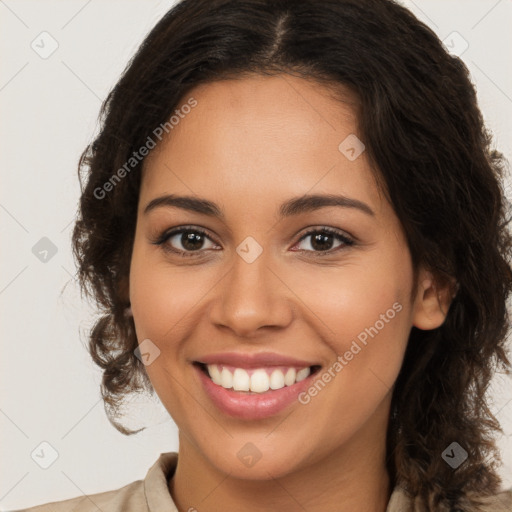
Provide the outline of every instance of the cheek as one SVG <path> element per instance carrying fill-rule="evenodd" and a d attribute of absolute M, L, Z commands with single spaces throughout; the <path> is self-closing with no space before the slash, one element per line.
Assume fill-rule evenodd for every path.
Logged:
<path fill-rule="evenodd" d="M 149 377 L 155 391 L 177 424 L 183 423 L 182 411 L 191 405 L 186 403 L 188 395 L 184 395 L 182 384 L 186 378 L 180 357 L 183 345 L 179 340 L 187 338 L 185 330 L 190 328 L 187 316 L 201 297 L 194 272 L 182 273 L 171 270 L 152 248 L 147 249 L 142 245 L 135 243 L 133 252 L 130 273 L 130 299 L 138 342 L 148 339 L 155 343 L 160 352 L 151 363 L 145 366 L 145 370 Z"/>
<path fill-rule="evenodd" d="M 310 274 L 301 283 L 294 281 L 298 296 L 307 297 L 307 305 L 314 314 L 309 316 L 331 351 L 331 373 L 337 377 L 324 376 L 336 383 L 329 388 L 338 390 L 331 395 L 334 407 L 336 401 L 349 403 L 356 409 L 372 398 L 377 401 L 392 387 L 400 369 L 410 330 L 410 312 L 407 292 L 411 286 L 412 270 L 406 257 L 394 252 L 387 257 L 385 253 L 375 251 L 376 258 L 367 258 L 363 266 L 355 260 L 337 270 L 330 268 Z M 337 360 L 339 365 L 333 366 Z"/>
<path fill-rule="evenodd" d="M 367 329 L 375 334 L 374 325 L 380 334 L 389 333 L 406 320 L 404 290 L 408 289 L 410 278 L 405 262 L 399 271 L 393 259 L 388 266 L 385 259 L 373 262 L 368 258 L 362 263 L 355 259 L 337 267 L 327 267 L 304 271 L 282 270 L 283 279 L 304 304 L 301 310 L 306 318 L 316 326 L 315 330 L 322 334 L 324 339 L 338 354 L 349 349 L 351 341 L 360 335 L 361 341 L 370 336 Z"/>
<path fill-rule="evenodd" d="M 369 272 L 359 272 L 354 268 L 343 280 L 344 286 L 340 286 L 340 281 L 334 284 L 325 279 L 324 294 L 318 297 L 314 304 L 320 318 L 316 322 L 318 330 L 324 334 L 332 354 L 330 364 L 320 372 L 318 379 L 326 384 L 314 382 L 300 403 L 309 403 L 315 412 L 313 422 L 334 447 L 337 443 L 344 442 L 346 436 L 358 430 L 373 414 L 391 392 L 401 367 L 410 329 L 407 305 L 398 282 L 383 274 Z M 338 428 L 343 423 L 343 429 Z"/>
<path fill-rule="evenodd" d="M 191 311 L 205 293 L 204 286 L 198 284 L 198 277 L 197 272 L 191 272 L 190 269 L 185 269 L 181 272 L 171 269 L 157 253 L 155 248 L 146 249 L 136 244 L 133 252 L 130 273 L 130 299 L 139 341 L 146 338 L 153 339 L 162 343 L 169 337 L 169 333 L 175 330 Z"/>
<path fill-rule="evenodd" d="M 351 389 L 367 390 L 382 387 L 391 388 L 399 372 L 407 342 L 408 336 L 407 314 L 403 302 L 397 300 L 397 294 L 391 294 L 378 301 L 374 300 L 359 303 L 349 302 L 338 317 L 336 328 L 338 335 L 331 347 L 335 353 L 334 358 L 342 366 L 336 366 L 346 380 L 345 384 Z M 379 394 L 380 390 L 374 389 Z"/>

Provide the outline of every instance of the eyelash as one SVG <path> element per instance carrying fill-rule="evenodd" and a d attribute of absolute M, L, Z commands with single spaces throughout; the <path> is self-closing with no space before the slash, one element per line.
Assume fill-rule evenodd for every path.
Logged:
<path fill-rule="evenodd" d="M 191 232 L 202 235 L 213 241 L 205 230 L 192 226 L 185 226 L 169 231 L 165 231 L 159 235 L 157 239 L 151 241 L 152 244 L 162 246 L 162 250 L 167 253 L 177 254 L 182 257 L 198 257 L 204 249 L 196 251 L 183 251 L 164 245 L 169 239 L 179 234 L 186 232 Z M 312 234 L 325 233 L 333 235 L 344 244 L 336 248 L 325 251 L 314 251 L 302 249 L 296 252 L 309 253 L 314 253 L 314 257 L 321 257 L 332 254 L 351 246 L 355 245 L 355 241 L 335 229 L 326 227 L 314 228 L 304 233 L 297 243 L 299 243 Z"/>

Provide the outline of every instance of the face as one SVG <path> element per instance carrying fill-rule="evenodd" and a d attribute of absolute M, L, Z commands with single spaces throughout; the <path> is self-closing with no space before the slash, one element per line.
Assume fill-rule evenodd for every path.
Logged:
<path fill-rule="evenodd" d="M 146 369 L 154 388 L 180 430 L 180 446 L 214 468 L 249 479 L 265 479 L 298 472 L 342 453 L 355 458 L 363 445 L 383 444 L 393 386 L 399 372 L 411 327 L 434 328 L 444 319 L 430 301 L 428 274 L 422 273 L 417 297 L 410 297 L 413 281 L 411 258 L 398 218 L 376 187 L 368 160 L 357 137 L 356 98 L 346 91 L 346 103 L 335 99 L 324 86 L 282 74 L 274 77 L 256 76 L 198 86 L 182 101 L 196 106 L 181 109 L 179 120 L 145 161 L 130 275 L 130 298 L 138 340 L 148 354 Z"/>

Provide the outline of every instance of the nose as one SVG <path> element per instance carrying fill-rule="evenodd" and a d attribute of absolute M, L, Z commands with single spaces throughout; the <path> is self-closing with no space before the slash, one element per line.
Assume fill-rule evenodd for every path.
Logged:
<path fill-rule="evenodd" d="M 262 334 L 262 330 L 283 328 L 290 324 L 294 317 L 293 295 L 275 270 L 270 267 L 265 251 L 254 261 L 250 264 L 237 254 L 234 258 L 234 264 L 215 289 L 216 294 L 210 312 L 210 320 L 217 327 L 231 330 L 238 337 L 253 338 Z"/>

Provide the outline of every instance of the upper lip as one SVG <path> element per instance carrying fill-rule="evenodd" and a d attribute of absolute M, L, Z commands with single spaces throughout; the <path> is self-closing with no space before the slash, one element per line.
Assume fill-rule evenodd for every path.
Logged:
<path fill-rule="evenodd" d="M 206 355 L 195 361 L 206 365 L 213 364 L 224 364 L 241 368 L 255 368 L 273 366 L 283 366 L 303 368 L 317 365 L 316 363 L 309 361 L 302 360 L 279 354 L 270 352 L 254 353 L 255 354 L 248 353 L 226 352 Z"/>

